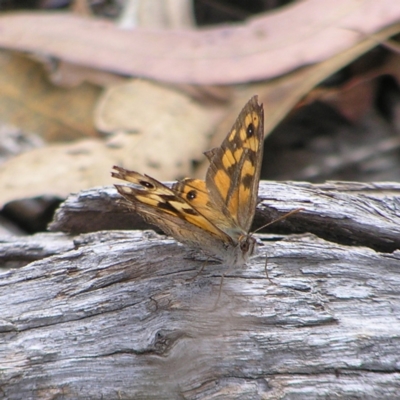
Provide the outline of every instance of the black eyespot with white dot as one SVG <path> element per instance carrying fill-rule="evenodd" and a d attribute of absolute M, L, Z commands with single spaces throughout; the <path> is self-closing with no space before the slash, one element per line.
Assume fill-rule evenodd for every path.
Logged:
<path fill-rule="evenodd" d="M 139 183 L 143 186 L 149 189 L 154 189 L 154 185 L 147 181 L 141 180 Z"/>
<path fill-rule="evenodd" d="M 247 128 L 247 137 L 250 138 L 254 136 L 255 132 L 255 128 L 253 124 L 254 123 L 250 123 Z"/>
<path fill-rule="evenodd" d="M 189 200 L 194 200 L 197 196 L 197 192 L 195 190 L 191 190 L 187 193 L 186 198 Z"/>

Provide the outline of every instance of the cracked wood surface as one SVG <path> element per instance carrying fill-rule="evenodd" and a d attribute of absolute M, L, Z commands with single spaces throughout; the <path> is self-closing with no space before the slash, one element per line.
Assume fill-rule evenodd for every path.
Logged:
<path fill-rule="evenodd" d="M 261 187 L 258 220 L 264 219 L 302 206 L 306 209 L 278 227 L 282 230 L 322 232 L 323 239 L 311 234 L 289 235 L 261 235 L 264 245 L 246 267 L 233 269 L 208 260 L 172 240 L 152 232 L 130 231 L 104 231 L 70 235 L 54 232 L 26 237 L 3 237 L 0 242 L 0 263 L 20 262 L 23 267 L 5 270 L 0 274 L 0 367 L 0 396 L 9 399 L 61 398 L 112 399 L 320 399 L 329 397 L 396 399 L 400 390 L 400 252 L 396 250 L 399 238 L 399 187 L 395 184 L 359 184 L 329 183 L 322 185 L 272 183 Z M 114 189 L 102 188 L 72 196 L 61 209 L 67 212 L 54 223 L 62 231 L 62 221 L 85 219 L 88 206 L 99 218 L 108 214 L 129 216 L 106 196 Z M 222 273 L 226 273 L 218 306 L 214 309 Z M 206 261 L 206 266 L 201 275 L 194 277 Z M 265 274 L 265 261 L 268 256 L 268 278 Z M 94 200 L 79 202 L 83 198 Z"/>

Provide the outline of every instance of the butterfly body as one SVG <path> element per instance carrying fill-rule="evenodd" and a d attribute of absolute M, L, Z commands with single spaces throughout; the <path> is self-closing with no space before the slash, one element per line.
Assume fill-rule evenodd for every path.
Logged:
<path fill-rule="evenodd" d="M 226 264 L 232 266 L 245 264 L 248 258 L 255 253 L 257 246 L 256 240 L 249 232 L 254 216 L 257 200 L 259 179 L 262 159 L 263 139 L 263 108 L 254 96 L 244 107 L 231 130 L 220 146 L 205 153 L 210 162 L 205 180 L 193 179 L 185 179 L 177 182 L 169 187 L 151 177 L 119 167 L 114 167 L 113 177 L 132 183 L 135 187 L 119 185 L 115 185 L 119 193 L 124 197 L 129 208 L 140 214 L 148 222 L 158 226 L 167 234 L 192 248 L 200 250 L 206 254 L 220 260 Z"/>

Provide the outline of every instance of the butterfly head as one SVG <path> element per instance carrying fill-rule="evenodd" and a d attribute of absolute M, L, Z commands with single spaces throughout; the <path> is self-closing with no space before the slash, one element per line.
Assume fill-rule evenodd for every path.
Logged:
<path fill-rule="evenodd" d="M 248 259 L 256 253 L 258 245 L 255 237 L 250 234 L 242 234 L 239 238 L 237 246 L 235 248 L 233 259 L 229 261 L 233 265 L 242 266 L 246 263 Z"/>

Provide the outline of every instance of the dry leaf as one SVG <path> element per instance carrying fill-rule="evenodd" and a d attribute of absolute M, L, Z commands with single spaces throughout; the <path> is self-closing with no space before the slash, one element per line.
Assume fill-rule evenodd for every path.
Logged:
<path fill-rule="evenodd" d="M 235 24 L 196 30 L 155 30 L 140 28 L 130 31 L 120 29 L 108 21 L 57 13 L 7 14 L 0 17 L 0 47 L 47 54 L 75 64 L 131 75 L 178 83 L 215 84 L 227 84 L 259 80 L 277 76 L 301 66 L 321 61 L 340 53 L 353 46 L 366 36 L 400 20 L 400 2 L 391 0 L 308 0 L 294 3 L 273 13 L 262 14 L 242 24 Z"/>
<path fill-rule="evenodd" d="M 86 82 L 102 87 L 124 82 L 126 78 L 116 74 L 70 63 L 63 61 L 56 62 L 48 57 L 41 57 L 40 61 L 42 62 L 44 67 L 48 73 L 48 78 L 53 84 L 67 88 L 72 88 L 81 85 Z M 33 58 L 37 60 L 37 56 Z"/>
<path fill-rule="evenodd" d="M 186 175 L 192 176 L 192 161 L 202 157 L 202 151 L 208 149 L 208 138 L 223 110 L 215 106 L 211 109 L 193 101 L 182 93 L 146 81 L 137 81 L 107 91 L 97 110 L 97 118 L 102 129 L 109 132 L 120 132 L 103 141 L 91 139 L 69 144 L 52 145 L 23 154 L 12 159 L 0 166 L 0 207 L 11 200 L 39 196 L 44 194 L 65 197 L 71 192 L 76 192 L 85 188 L 115 183 L 110 174 L 111 166 L 116 164 L 148 173 L 161 180 L 169 180 Z"/>
<path fill-rule="evenodd" d="M 19 127 L 24 130 L 40 134 L 44 140 L 52 141 L 70 140 L 87 136 L 97 136 L 92 121 L 92 113 L 94 102 L 100 92 L 98 88 L 87 84 L 68 91 L 54 86 L 49 83 L 41 66 L 24 57 L 6 52 L 0 52 L 0 120 Z"/>
<path fill-rule="evenodd" d="M 95 122 L 98 129 L 110 133 L 120 133 L 113 138 L 109 140 L 109 145 L 120 148 L 120 161 L 125 167 L 145 172 L 161 180 L 169 180 L 193 174 L 192 167 L 193 160 L 199 160 L 203 158 L 202 152 L 208 149 L 210 135 L 213 131 L 217 122 L 223 114 L 225 108 L 215 105 L 211 108 L 194 101 L 188 96 L 172 88 L 163 86 L 149 81 L 137 80 L 108 89 L 103 95 L 96 110 Z"/>
<path fill-rule="evenodd" d="M 9 201 L 48 194 L 63 198 L 72 192 L 76 192 L 84 188 L 111 183 L 110 170 L 115 158 L 113 150 L 106 147 L 103 141 L 93 139 L 89 139 L 70 144 L 54 144 L 46 147 L 33 150 L 15 157 L 0 166 L 0 208 Z"/>

